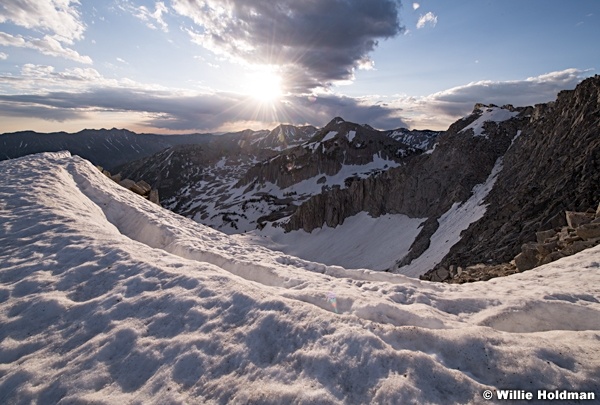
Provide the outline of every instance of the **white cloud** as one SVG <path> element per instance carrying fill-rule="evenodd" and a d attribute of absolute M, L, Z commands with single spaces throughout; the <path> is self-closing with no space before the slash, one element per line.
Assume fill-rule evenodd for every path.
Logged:
<path fill-rule="evenodd" d="M 8 54 L 1 52 L 0 53 L 0 60 L 6 60 L 8 58 Z"/>
<path fill-rule="evenodd" d="M 420 4 L 415 2 L 413 3 L 412 4 L 413 10 L 418 10 L 416 9 L 420 8 Z"/>
<path fill-rule="evenodd" d="M 492 103 L 497 105 L 512 104 L 516 106 L 525 106 L 552 101 L 561 90 L 572 89 L 584 78 L 589 75 L 589 71 L 571 68 L 566 70 L 553 72 L 520 80 L 502 81 L 477 81 L 445 90 L 423 97 L 397 96 L 389 105 L 402 109 L 403 117 L 413 128 L 420 128 L 445 129 L 449 124 L 471 112 L 475 103 L 481 102 L 487 104 Z"/>
<path fill-rule="evenodd" d="M 80 1 L 68 0 L 3 0 L 0 6 L 2 12 L 0 12 L 0 23 L 11 22 L 19 26 L 29 29 L 39 29 L 48 33 L 57 41 L 72 44 L 75 40 L 82 40 L 85 26 L 80 17 L 80 13 L 76 8 Z"/>
<path fill-rule="evenodd" d="M 4 0 L 0 6 L 0 23 L 10 23 L 33 31 L 31 36 L 13 35 L 0 31 L 0 45 L 33 49 L 45 55 L 69 59 L 85 64 L 92 64 L 92 59 L 88 56 L 82 56 L 76 51 L 64 45 L 72 45 L 76 41 L 83 39 L 83 35 L 86 28 L 77 9 L 80 1 L 72 0 Z M 38 37 L 40 31 L 44 33 L 42 37 Z"/>
<path fill-rule="evenodd" d="M 157 29 L 156 23 L 160 28 L 164 32 L 168 32 L 168 25 L 163 18 L 163 14 L 168 14 L 168 9 L 163 2 L 155 2 L 155 11 L 151 12 L 146 6 L 141 6 L 133 10 L 133 15 L 141 20 L 146 22 L 148 27 L 152 29 Z"/>
<path fill-rule="evenodd" d="M 0 45 L 5 46 L 11 46 L 36 50 L 41 53 L 49 56 L 65 58 L 84 64 L 92 64 L 92 59 L 88 56 L 83 56 L 73 49 L 63 47 L 63 46 L 55 37 L 47 35 L 42 38 L 26 38 L 20 35 L 14 36 L 4 32 L 0 32 Z"/>
<path fill-rule="evenodd" d="M 437 23 L 437 16 L 431 12 L 429 12 L 424 15 L 421 15 L 416 25 L 417 29 L 419 29 L 423 28 L 428 24 L 434 27 Z"/>

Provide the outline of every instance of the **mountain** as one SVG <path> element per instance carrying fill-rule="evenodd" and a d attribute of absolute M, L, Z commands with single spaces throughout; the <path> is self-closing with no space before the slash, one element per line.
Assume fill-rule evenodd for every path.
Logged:
<path fill-rule="evenodd" d="M 378 176 L 393 167 L 399 166 L 416 156 L 425 152 L 425 148 L 431 148 L 438 134 L 432 131 L 378 131 L 368 126 L 348 122 L 338 117 L 322 128 L 281 126 L 261 137 L 217 148 L 212 144 L 195 148 L 175 147 L 150 157 L 117 168 L 127 177 L 145 180 L 159 190 L 163 205 L 178 213 L 227 233 L 240 233 L 262 229 L 268 225 L 277 225 L 279 220 L 286 220 L 301 203 L 330 189 L 345 188 L 358 179 Z M 402 142 L 401 138 L 416 145 Z"/>
<path fill-rule="evenodd" d="M 488 390 L 495 400 L 507 389 L 555 398 L 562 404 L 579 404 L 579 397 L 597 401 L 600 355 L 597 349 L 600 326 L 600 297 L 599 246 L 529 271 L 489 282 L 458 285 L 435 284 L 388 273 L 328 266 L 255 246 L 170 212 L 117 185 L 84 159 L 65 152 L 39 154 L 0 162 L 0 403 L 53 403 L 154 404 L 188 403 L 335 404 L 382 403 L 481 404 Z M 559 399 L 569 393 L 577 393 L 577 399 Z"/>
<path fill-rule="evenodd" d="M 536 239 L 535 233 L 566 225 L 564 211 L 578 211 L 595 210 L 600 200 L 600 75 L 581 82 L 574 90 L 560 92 L 555 102 L 537 105 L 528 111 L 528 120 L 520 127 L 519 136 L 504 155 L 504 167 L 487 199 L 487 208 L 481 220 L 468 229 L 441 264 L 448 266 L 454 264 L 463 266 L 478 263 L 497 263 L 509 261 L 519 252 L 522 244 Z"/>
<path fill-rule="evenodd" d="M 211 138 L 211 134 L 196 134 L 176 136 L 171 136 L 148 134 L 137 134 L 127 130 L 114 128 L 109 130 L 104 129 L 98 130 L 87 129 L 73 134 L 64 132 L 52 133 L 39 133 L 31 131 L 8 133 L 0 135 L 0 160 L 10 159 L 36 153 L 67 150 L 74 154 L 84 157 L 95 164 L 110 169 L 127 162 L 149 156 L 174 145 L 185 144 L 201 144 L 206 142 Z"/>
<path fill-rule="evenodd" d="M 268 236 L 275 242 L 265 241 L 264 245 L 302 256 L 352 268 L 364 267 L 383 269 L 385 264 L 393 261 L 388 270 L 416 277 L 441 268 L 463 268 L 477 264 L 496 265 L 509 262 L 519 254 L 524 243 L 536 240 L 536 233 L 565 225 L 565 211 L 595 211 L 600 199 L 600 114 L 599 101 L 600 77 L 596 76 L 582 82 L 575 90 L 561 92 L 555 102 L 528 107 L 499 106 L 476 104 L 473 113 L 457 121 L 438 137 L 434 148 L 382 173 L 353 181 L 345 187 L 324 190 L 301 203 L 282 225 L 285 234 L 270 230 Z M 372 259 L 369 263 L 351 252 L 372 239 L 377 239 L 387 250 L 377 254 L 387 260 Z M 310 244 L 311 236 L 327 234 L 327 240 L 340 241 L 310 248 L 295 248 L 298 243 Z M 362 228 L 362 233 L 350 239 L 346 234 Z M 392 220 L 398 222 L 395 230 L 386 224 Z M 321 246 L 328 246 L 329 253 L 325 255 L 320 252 Z M 362 251 L 361 255 L 369 255 L 369 251 Z"/>
<path fill-rule="evenodd" d="M 40 133 L 28 131 L 0 134 L 0 160 L 11 159 L 37 153 L 67 150 L 111 171 L 124 164 L 151 156 L 166 149 L 183 145 L 210 146 L 211 152 L 230 155 L 239 151 L 270 150 L 279 151 L 298 144 L 312 136 L 317 129 L 311 126 L 300 126 L 281 125 L 271 131 L 256 131 L 248 130 L 218 135 L 210 134 L 167 135 L 139 134 L 123 129 L 97 130 L 88 129 L 75 133 L 58 132 L 54 133 Z M 184 150 L 185 146 L 178 149 Z"/>

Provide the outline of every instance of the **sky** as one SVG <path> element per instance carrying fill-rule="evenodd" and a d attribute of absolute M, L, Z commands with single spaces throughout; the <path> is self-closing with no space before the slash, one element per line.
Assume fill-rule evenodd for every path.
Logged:
<path fill-rule="evenodd" d="M 171 0 L 160 1 L 108 0 L 102 2 L 63 0 L 3 0 L 0 6 L 0 133 L 24 130 L 76 132 L 85 128 L 125 128 L 138 132 L 170 134 L 270 129 L 281 123 L 322 126 L 336 116 L 382 129 L 400 128 L 444 130 L 457 119 L 470 113 L 477 102 L 523 106 L 554 100 L 560 90 L 573 88 L 582 80 L 600 71 L 600 2 L 595 0 L 508 0 L 502 1 L 480 0 L 400 2 L 393 0 Z"/>

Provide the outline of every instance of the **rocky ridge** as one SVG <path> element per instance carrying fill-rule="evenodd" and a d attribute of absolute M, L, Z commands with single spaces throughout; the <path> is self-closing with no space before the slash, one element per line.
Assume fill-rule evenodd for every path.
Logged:
<path fill-rule="evenodd" d="M 521 251 L 511 262 L 491 265 L 481 263 L 465 267 L 451 265 L 447 268 L 440 266 L 419 278 L 423 280 L 452 283 L 456 284 L 479 281 L 486 281 L 490 279 L 526 271 L 577 253 L 600 244 L 600 203 L 597 210 L 590 209 L 585 212 L 577 212 L 569 211 L 565 212 L 565 218 L 568 225 L 536 233 L 536 241 L 526 243 L 521 246 Z"/>
<path fill-rule="evenodd" d="M 345 189 L 335 188 L 314 196 L 299 207 L 284 225 L 286 230 L 303 229 L 308 232 L 324 225 L 334 227 L 343 222 L 345 218 L 364 211 L 375 217 L 388 213 L 393 214 L 402 214 L 417 218 L 436 218 L 445 212 L 457 201 L 464 201 L 469 197 L 474 186 L 484 182 L 494 166 L 498 158 L 502 156 L 518 133 L 518 129 L 527 118 L 530 109 L 524 108 L 516 109 L 511 106 L 498 107 L 493 105 L 488 106 L 478 105 L 471 115 L 455 123 L 444 133 L 438 137 L 434 149 L 422 154 L 414 156 L 401 166 L 390 169 L 378 175 L 352 181 Z M 511 118 L 501 122 L 485 121 L 485 136 L 475 136 L 473 129 L 468 127 L 484 116 L 489 110 L 511 113 Z M 423 228 L 428 231 L 436 231 L 434 226 Z M 421 240 L 431 235 L 422 235 Z"/>
<path fill-rule="evenodd" d="M 537 105 L 530 110 L 530 115 L 524 126 L 520 128 L 520 135 L 504 155 L 504 167 L 494 187 L 486 198 L 487 208 L 484 216 L 465 231 L 458 242 L 440 264 L 439 268 L 448 268 L 452 265 L 465 268 L 480 263 L 488 265 L 501 265 L 509 262 L 521 252 L 522 246 L 530 242 L 535 242 L 537 233 L 567 226 L 566 211 L 584 212 L 595 207 L 600 197 L 600 75 L 582 81 L 574 90 L 560 92 L 555 102 Z"/>
<path fill-rule="evenodd" d="M 218 144 L 212 143 L 196 146 L 183 146 L 171 148 L 146 159 L 131 163 L 119 169 L 126 175 L 135 178 L 142 178 L 159 189 L 163 205 L 176 212 L 228 233 L 237 233 L 263 228 L 265 224 L 287 219 L 302 202 L 327 190 L 346 188 L 358 180 L 380 175 L 390 169 L 401 165 L 412 157 L 422 154 L 426 151 L 399 141 L 390 135 L 402 137 L 423 147 L 432 147 L 438 133 L 431 131 L 410 131 L 406 130 L 378 131 L 366 125 L 361 125 L 334 118 L 325 128 L 280 126 L 265 134 L 241 136 L 236 143 L 232 134 L 228 143 L 223 140 Z"/>

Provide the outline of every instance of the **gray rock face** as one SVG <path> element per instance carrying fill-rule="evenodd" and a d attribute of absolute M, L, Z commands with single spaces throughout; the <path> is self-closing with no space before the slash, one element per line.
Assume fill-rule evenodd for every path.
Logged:
<path fill-rule="evenodd" d="M 560 92 L 556 102 L 536 106 L 530 113 L 529 122 L 519 128 L 521 133 L 504 155 L 504 167 L 493 189 L 487 197 L 488 207 L 484 216 L 463 233 L 461 241 L 454 246 L 440 265 L 447 266 L 451 264 L 466 266 L 476 263 L 501 263 L 508 262 L 519 253 L 522 244 L 535 240 L 536 232 L 566 225 L 565 211 L 585 212 L 589 207 L 597 207 L 600 189 L 600 76 L 595 76 L 580 83 L 575 90 Z"/>
<path fill-rule="evenodd" d="M 237 186 L 245 186 L 254 183 L 261 184 L 269 182 L 283 189 L 307 179 L 323 175 L 333 176 L 341 170 L 343 165 L 363 165 L 373 162 L 375 158 L 400 162 L 407 157 L 424 152 L 392 138 L 385 133 L 366 126 L 344 121 L 340 118 L 335 118 L 326 126 L 317 132 L 309 141 L 293 148 L 288 149 L 272 159 L 258 164 L 249 169 L 246 175 L 238 182 Z"/>
<path fill-rule="evenodd" d="M 472 115 L 453 124 L 447 132 L 438 137 L 437 144 L 432 153 L 418 155 L 406 160 L 404 165 L 389 170 L 379 175 L 351 182 L 347 188 L 330 190 L 314 196 L 300 206 L 285 225 L 286 230 L 304 229 L 309 232 L 325 224 L 332 227 L 342 223 L 344 219 L 364 210 L 375 217 L 388 213 L 401 213 L 413 217 L 425 218 L 438 217 L 450 208 L 454 202 L 467 200 L 474 186 L 485 181 L 496 161 L 509 147 L 519 128 L 529 121 L 529 109 L 518 109 L 518 115 L 513 119 L 499 123 L 489 122 L 485 125 L 486 137 L 476 136 L 469 130 L 462 131 L 485 113 L 477 107 Z"/>

